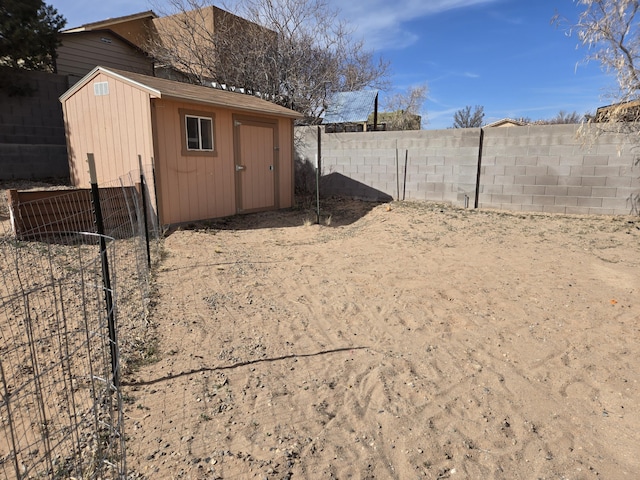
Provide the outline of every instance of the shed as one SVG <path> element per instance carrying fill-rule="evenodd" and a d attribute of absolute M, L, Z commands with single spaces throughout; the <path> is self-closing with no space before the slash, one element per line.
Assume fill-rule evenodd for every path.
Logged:
<path fill-rule="evenodd" d="M 144 164 L 153 163 L 155 174 L 158 213 L 161 224 L 165 225 L 227 216 L 235 214 L 291 207 L 294 199 L 293 123 L 300 116 L 297 112 L 253 96 L 112 69 L 97 67 L 60 97 L 64 112 L 71 182 L 80 188 L 90 184 L 86 162 L 87 152 L 95 155 L 99 183 L 111 182 L 138 170 L 138 155 L 142 156 Z"/>

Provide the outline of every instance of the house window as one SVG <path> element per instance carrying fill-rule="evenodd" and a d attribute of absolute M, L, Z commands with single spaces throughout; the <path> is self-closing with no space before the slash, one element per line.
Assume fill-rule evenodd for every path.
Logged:
<path fill-rule="evenodd" d="M 193 151 L 213 151 L 213 123 L 212 118 L 195 116 L 185 115 L 186 131 L 187 149 Z"/>
<path fill-rule="evenodd" d="M 215 141 L 215 116 L 213 112 L 207 112 L 189 111 L 180 109 L 180 113 L 182 136 L 182 154 L 186 156 L 215 156 L 217 152 L 215 150 L 216 146 Z"/>

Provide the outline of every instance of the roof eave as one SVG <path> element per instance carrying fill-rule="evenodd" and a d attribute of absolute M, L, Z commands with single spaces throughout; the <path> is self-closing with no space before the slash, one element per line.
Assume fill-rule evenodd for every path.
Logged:
<path fill-rule="evenodd" d="M 167 94 L 166 93 L 161 97 L 166 100 L 183 101 L 187 101 L 199 104 L 207 105 L 239 111 L 262 114 L 260 115 L 270 115 L 282 117 L 287 117 L 293 119 L 303 118 L 303 115 L 297 112 L 293 113 L 289 113 L 289 111 L 267 112 L 259 108 L 245 107 L 234 104 L 230 104 L 204 99 L 196 99 L 184 96 Z M 210 86 L 205 88 L 211 88 Z M 238 93 L 237 95 L 243 95 Z"/>
<path fill-rule="evenodd" d="M 100 72 L 134 86 L 147 92 L 153 98 L 162 98 L 162 93 L 158 90 L 153 88 L 114 72 L 113 72 L 106 68 L 100 66 L 96 66 L 73 86 L 59 97 L 59 101 L 63 103 L 72 96 L 92 79 L 96 77 Z"/>
<path fill-rule="evenodd" d="M 140 19 L 149 18 L 154 19 L 159 17 L 151 10 L 140 12 L 135 14 L 107 19 L 82 25 L 78 27 L 62 30 L 61 33 L 70 32 L 68 33 L 73 33 L 81 31 L 89 31 L 105 27 L 106 26 L 132 21 Z"/>

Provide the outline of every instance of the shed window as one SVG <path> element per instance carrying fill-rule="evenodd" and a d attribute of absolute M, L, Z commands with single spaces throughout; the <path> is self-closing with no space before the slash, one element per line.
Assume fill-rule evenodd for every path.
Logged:
<path fill-rule="evenodd" d="M 208 110 L 195 110 L 178 108 L 181 142 L 181 155 L 187 157 L 213 157 L 217 156 L 217 143 L 215 137 L 216 120 L 214 111 Z"/>
<path fill-rule="evenodd" d="M 213 119 L 210 117 L 205 117 L 186 115 L 185 116 L 186 143 L 188 151 L 208 151 L 210 152 L 214 150 L 213 131 Z"/>

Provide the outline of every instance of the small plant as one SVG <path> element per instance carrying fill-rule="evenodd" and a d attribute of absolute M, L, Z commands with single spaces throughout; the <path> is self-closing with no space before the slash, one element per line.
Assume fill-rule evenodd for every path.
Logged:
<path fill-rule="evenodd" d="M 306 217 L 303 222 L 303 224 L 305 227 L 309 227 L 312 223 L 311 219 L 307 217 Z"/>
<path fill-rule="evenodd" d="M 330 226 L 332 221 L 332 215 L 329 215 L 329 216 L 325 218 L 325 222 L 324 222 L 326 226 Z"/>

